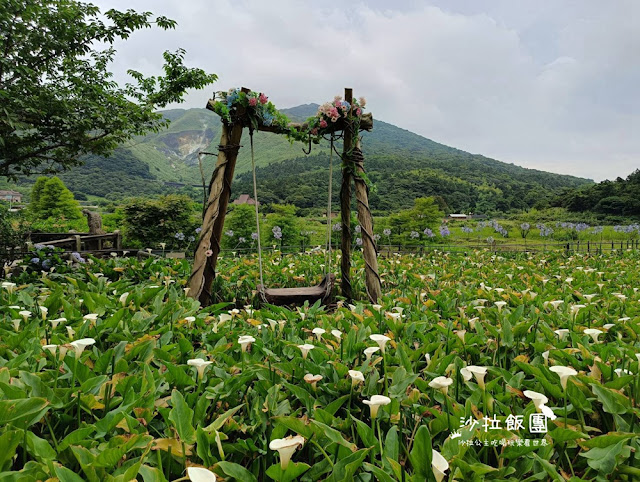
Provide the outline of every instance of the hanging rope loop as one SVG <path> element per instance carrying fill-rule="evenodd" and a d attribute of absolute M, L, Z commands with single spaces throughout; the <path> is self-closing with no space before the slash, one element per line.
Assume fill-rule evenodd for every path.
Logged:
<path fill-rule="evenodd" d="M 258 250 L 259 272 L 260 281 L 259 290 L 260 294 L 264 299 L 264 290 L 263 267 L 261 243 L 259 210 L 259 205 L 257 193 L 257 189 L 256 170 L 254 152 L 253 132 L 253 128 L 249 127 L 251 155 L 253 182 L 253 190 L 255 205 L 256 224 L 257 244 Z"/>

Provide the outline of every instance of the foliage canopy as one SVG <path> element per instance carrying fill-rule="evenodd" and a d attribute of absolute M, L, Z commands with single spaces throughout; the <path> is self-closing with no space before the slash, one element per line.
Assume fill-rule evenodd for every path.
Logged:
<path fill-rule="evenodd" d="M 4 107 L 0 111 L 0 175 L 15 178 L 20 175 L 59 172 L 81 163 L 80 156 L 87 154 L 109 155 L 116 146 L 133 137 L 166 126 L 168 122 L 155 110 L 181 100 L 187 88 L 203 88 L 217 79 L 216 75 L 183 65 L 185 50 L 164 53 L 164 76 L 148 77 L 131 69 L 129 73 L 135 81 L 122 87 L 117 84 L 108 68 L 116 52 L 113 45 L 116 40 L 128 38 L 135 31 L 155 25 L 163 29 L 173 29 L 177 23 L 163 16 L 153 17 L 151 12 L 119 11 L 112 9 L 102 13 L 99 8 L 91 4 L 70 0 L 4 0 L 0 6 L 0 103 Z"/>

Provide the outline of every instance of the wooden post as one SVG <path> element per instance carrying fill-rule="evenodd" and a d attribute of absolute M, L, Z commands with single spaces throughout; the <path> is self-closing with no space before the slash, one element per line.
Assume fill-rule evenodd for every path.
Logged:
<path fill-rule="evenodd" d="M 351 271 L 351 246 L 352 242 L 351 229 L 351 178 L 352 176 L 351 169 L 346 158 L 350 149 L 353 139 L 353 133 L 348 128 L 344 130 L 343 163 L 342 180 L 340 195 L 341 205 L 341 287 L 342 294 L 349 302 L 352 298 Z M 345 88 L 345 101 L 351 103 L 352 101 L 352 88 Z"/>
<path fill-rule="evenodd" d="M 117 250 L 122 250 L 122 238 L 120 230 L 115 230 L 114 232 L 115 238 L 115 242 L 114 242 L 116 251 Z"/>
<path fill-rule="evenodd" d="M 355 172 L 355 177 L 354 175 L 357 206 L 358 221 L 361 227 L 361 233 L 363 244 L 363 255 L 365 262 L 366 287 L 368 298 L 371 303 L 377 303 L 381 296 L 381 280 L 378 272 L 377 253 L 376 245 L 373 236 L 372 218 L 368 203 L 368 191 L 364 177 L 365 172 L 364 167 L 364 158 L 360 150 L 360 143 L 357 137 L 359 132 L 355 132 L 356 139 L 355 143 L 356 147 L 353 153 L 352 158 L 354 162 Z"/>
<path fill-rule="evenodd" d="M 82 239 L 80 235 L 73 235 L 75 246 L 75 251 L 79 253 L 80 252 L 82 251 Z"/>
<path fill-rule="evenodd" d="M 208 201 L 205 207 L 202 228 L 194 256 L 194 262 L 191 275 L 188 281 L 189 296 L 200 301 L 202 307 L 211 304 L 212 296 L 210 290 L 215 274 L 217 260 L 220 250 L 220 244 L 226 213 L 231 192 L 231 183 L 233 176 L 243 128 L 241 123 L 235 124 L 231 129 L 223 123 L 219 152 L 216 166 L 211 178 Z M 211 254 L 207 256 L 207 250 L 211 250 Z"/>

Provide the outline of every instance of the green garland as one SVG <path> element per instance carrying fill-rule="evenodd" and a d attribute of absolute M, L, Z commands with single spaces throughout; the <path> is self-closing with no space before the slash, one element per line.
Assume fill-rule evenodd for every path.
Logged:
<path fill-rule="evenodd" d="M 323 136 L 331 134 L 334 130 L 331 126 L 342 119 L 346 127 L 350 127 L 354 133 L 359 132 L 360 122 L 366 101 L 362 98 L 355 100 L 350 104 L 342 100 L 341 96 L 336 96 L 332 102 L 328 102 L 320 106 L 316 115 L 308 118 L 302 127 L 291 127 L 291 121 L 286 115 L 278 111 L 274 105 L 264 93 L 252 92 L 243 92 L 239 87 L 225 92 L 218 92 L 215 97 L 221 99 L 213 102 L 213 109 L 227 125 L 232 125 L 238 121 L 243 122 L 242 117 L 248 119 L 250 126 L 257 130 L 261 126 L 272 127 L 278 133 L 285 134 L 291 142 L 296 141 L 319 143 Z"/>

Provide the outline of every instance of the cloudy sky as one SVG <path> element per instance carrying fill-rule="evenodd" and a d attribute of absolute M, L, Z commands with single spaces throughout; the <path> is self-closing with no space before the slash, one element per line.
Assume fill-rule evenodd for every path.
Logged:
<path fill-rule="evenodd" d="M 624 177 L 640 166 L 640 3 L 636 0 L 407 0 L 335 1 L 271 0 L 267 1 L 223 0 L 93 0 L 101 8 L 148 10 L 175 19 L 179 25 L 173 32 L 154 29 L 135 33 L 128 41 L 117 44 L 118 56 L 113 68 L 118 81 L 127 81 L 126 70 L 132 68 L 148 75 L 160 73 L 162 52 L 180 47 L 187 49 L 187 64 L 219 75 L 219 81 L 205 91 L 191 92 L 182 107 L 203 107 L 213 91 L 242 86 L 267 93 L 276 106 L 283 108 L 306 103 L 321 103 L 343 92 L 343 87 L 353 87 L 355 96 L 365 96 L 375 117 L 454 147 L 523 166 L 596 179 Z"/>

